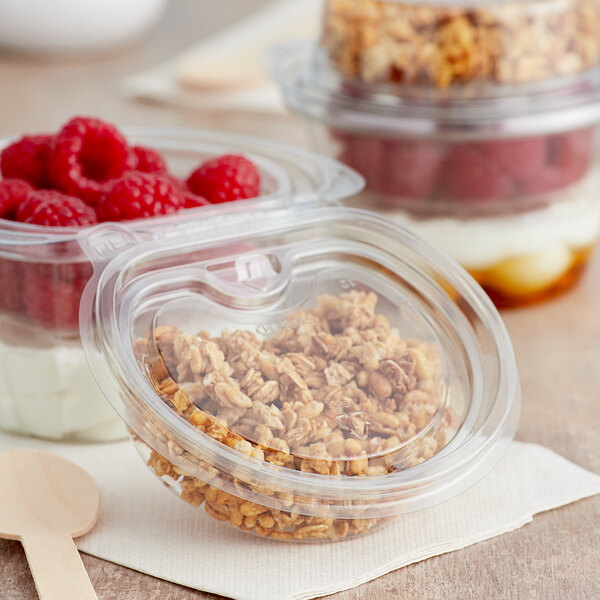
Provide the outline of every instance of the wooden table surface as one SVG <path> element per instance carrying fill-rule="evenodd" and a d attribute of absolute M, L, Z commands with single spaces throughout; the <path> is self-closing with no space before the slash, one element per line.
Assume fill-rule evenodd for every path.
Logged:
<path fill-rule="evenodd" d="M 244 114 L 200 113 L 149 104 L 135 103 L 123 97 L 118 84 L 123 77 L 156 64 L 209 33 L 267 3 L 267 0 L 174 0 L 159 27 L 145 42 L 116 54 L 90 59 L 38 59 L 0 54 L 0 135 L 54 129 L 75 113 L 99 115 L 122 125 L 179 125 L 214 128 L 268 136 L 301 145 L 308 143 L 304 125 L 294 118 Z M 416 563 L 352 590 L 328 597 L 336 600 L 417 598 L 422 599 L 600 599 L 600 495 L 535 517 L 533 522 L 518 530 L 456 552 Z M 517 440 L 543 444 L 590 471 L 600 471 L 600 255 L 598 252 L 578 289 L 546 305 L 503 313 L 514 343 L 523 384 L 523 408 Z M 217 598 L 212 595 L 186 589 L 89 556 L 83 557 L 100 600 L 196 600 Z M 31 600 L 37 597 L 20 544 L 0 540 L 0 599 L 5 600 Z"/>

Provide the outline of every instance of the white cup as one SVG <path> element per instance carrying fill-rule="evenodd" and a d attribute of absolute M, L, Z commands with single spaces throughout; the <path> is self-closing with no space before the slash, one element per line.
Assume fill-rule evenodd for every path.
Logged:
<path fill-rule="evenodd" d="M 125 43 L 141 35 L 157 22 L 167 4 L 167 0 L 0 0 L 0 46 L 20 51 L 31 52 L 62 52 L 102 50 Z"/>

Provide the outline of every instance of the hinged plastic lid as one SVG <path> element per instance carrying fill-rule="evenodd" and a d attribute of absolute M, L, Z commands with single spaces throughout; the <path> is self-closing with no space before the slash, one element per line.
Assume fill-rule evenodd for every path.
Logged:
<path fill-rule="evenodd" d="M 255 137 L 213 131 L 178 128 L 130 127 L 123 130 L 131 145 L 147 146 L 159 150 L 167 162 L 171 173 L 183 179 L 202 162 L 226 154 L 238 154 L 248 157 L 257 167 L 260 174 L 260 193 L 258 197 L 225 204 L 208 205 L 178 212 L 172 215 L 126 221 L 122 225 L 136 232 L 140 239 L 157 238 L 172 235 L 181 235 L 187 228 L 197 232 L 203 224 L 212 229 L 216 218 L 242 212 L 256 214 L 263 211 L 267 214 L 278 209 L 290 210 L 296 205 L 308 203 L 334 204 L 361 191 L 365 182 L 359 174 L 337 161 L 299 148 Z M 79 236 L 81 227 L 43 227 L 0 218 L 0 250 L 2 256 L 48 261 L 48 244 L 68 244 Z M 68 256 L 62 256 L 63 260 L 74 261 L 77 248 L 69 246 Z M 1 139 L 0 148 L 10 143 L 10 139 Z M 61 255 L 67 254 L 62 248 Z"/>
<path fill-rule="evenodd" d="M 397 136 L 478 139 L 550 134 L 590 126 L 600 121 L 600 69 L 592 69 L 573 77 L 545 82 L 516 85 L 490 86 L 478 89 L 474 96 L 472 88 L 439 90 L 389 84 L 370 84 L 348 81 L 331 69 L 325 51 L 314 42 L 293 42 L 274 48 L 270 58 L 270 69 L 273 77 L 281 87 L 287 104 L 295 111 L 336 128 L 372 132 Z"/>
<path fill-rule="evenodd" d="M 313 207 L 265 220 L 246 215 L 243 233 L 191 235 L 132 245 L 105 264 L 85 292 L 80 327 L 87 357 L 103 391 L 137 437 L 184 471 L 240 497 L 274 507 L 293 511 L 334 516 L 382 516 L 419 508 L 455 494 L 490 469 L 514 434 L 519 408 L 519 387 L 512 349 L 501 319 L 483 293 L 459 266 L 407 232 L 368 212 L 338 208 Z"/>

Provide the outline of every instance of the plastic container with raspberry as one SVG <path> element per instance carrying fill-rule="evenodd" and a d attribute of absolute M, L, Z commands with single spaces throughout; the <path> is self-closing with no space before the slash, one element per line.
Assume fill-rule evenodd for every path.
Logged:
<path fill-rule="evenodd" d="M 596 0 L 467 0 L 461 3 L 431 0 L 410 3 L 405 0 L 325 0 L 320 46 L 330 65 L 347 80 L 371 85 L 390 83 L 416 87 L 475 92 L 490 86 L 501 86 L 553 80 L 578 74 L 597 65 L 600 59 L 600 8 Z"/>
<path fill-rule="evenodd" d="M 274 52 L 272 70 L 291 110 L 309 118 L 316 148 L 356 169 L 366 178 L 367 186 L 364 194 L 348 200 L 351 205 L 377 210 L 423 236 L 460 262 L 480 282 L 499 307 L 518 306 L 544 300 L 571 287 L 578 279 L 591 252 L 600 237 L 600 210 L 597 130 L 600 122 L 600 69 L 591 69 L 581 75 L 548 84 L 532 84 L 489 89 L 477 96 L 409 90 L 398 85 L 368 85 L 350 82 L 336 73 L 318 45 L 308 42 L 287 45 Z"/>
<path fill-rule="evenodd" d="M 79 308 L 84 288 L 94 272 L 77 239 L 101 223 L 117 221 L 144 237 L 158 237 L 183 231 L 191 222 L 210 229 L 209 218 L 225 218 L 241 208 L 253 213 L 274 212 L 291 203 L 301 203 L 312 196 L 335 199 L 360 189 L 362 178 L 340 164 L 306 152 L 257 139 L 210 132 L 179 130 L 130 129 L 125 134 L 106 122 L 86 117 L 75 117 L 54 134 L 28 136 L 3 142 L 0 165 L 4 179 L 0 183 L 0 429 L 48 438 L 99 441 L 123 437 L 124 428 L 99 391 L 85 359 L 79 335 Z"/>
<path fill-rule="evenodd" d="M 229 215 L 225 221 L 215 220 L 209 232 L 192 223 L 177 235 L 148 240 L 121 225 L 101 225 L 79 241 L 96 268 L 81 305 L 82 341 L 90 366 L 108 400 L 124 420 L 144 462 L 179 498 L 203 511 L 197 518 L 215 519 L 225 526 L 277 541 L 322 542 L 348 540 L 375 530 L 399 515 L 441 503 L 467 489 L 494 467 L 515 435 L 520 405 L 519 380 L 511 344 L 499 314 L 478 285 L 453 261 L 406 230 L 370 212 L 314 203 L 279 209 L 267 219 L 248 210 Z M 107 252 L 107 241 L 119 251 Z"/>

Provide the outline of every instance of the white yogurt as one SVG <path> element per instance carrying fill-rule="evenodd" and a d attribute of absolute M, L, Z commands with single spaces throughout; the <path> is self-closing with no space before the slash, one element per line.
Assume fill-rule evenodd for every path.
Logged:
<path fill-rule="evenodd" d="M 466 268 L 473 271 L 487 269 L 507 259 L 546 251 L 558 246 L 574 249 L 584 248 L 595 243 L 600 236 L 600 175 L 588 179 L 583 186 L 571 189 L 572 197 L 541 209 L 512 215 L 463 219 L 444 217 L 435 217 L 424 219 L 415 218 L 402 211 L 383 211 L 384 215 L 401 224 L 440 248 Z"/>
<path fill-rule="evenodd" d="M 126 437 L 126 431 L 122 421 L 106 400 L 94 379 L 89 367 L 82 348 L 78 345 L 43 348 L 13 346 L 0 341 L 0 427 L 10 432 L 52 439 L 64 439 L 84 441 L 109 441 Z"/>

